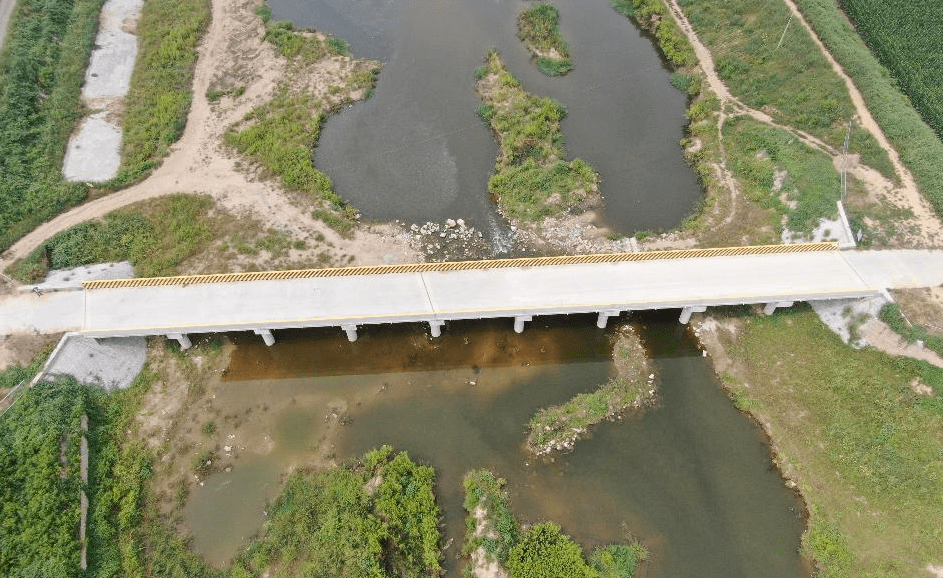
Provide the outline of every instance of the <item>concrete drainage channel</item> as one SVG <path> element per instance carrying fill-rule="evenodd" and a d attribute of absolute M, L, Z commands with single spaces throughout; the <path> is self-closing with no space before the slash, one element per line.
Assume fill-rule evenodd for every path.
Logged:
<path fill-rule="evenodd" d="M 128 91 L 137 53 L 137 38 L 133 33 L 144 0 L 108 0 L 102 8 L 99 33 L 96 38 L 96 49 L 92 52 L 82 92 L 83 103 L 93 112 L 81 125 L 78 131 L 70 138 L 63 165 L 63 174 L 67 180 L 97 182 L 109 180 L 116 175 L 120 164 L 120 149 L 122 134 L 119 112 L 121 103 Z"/>

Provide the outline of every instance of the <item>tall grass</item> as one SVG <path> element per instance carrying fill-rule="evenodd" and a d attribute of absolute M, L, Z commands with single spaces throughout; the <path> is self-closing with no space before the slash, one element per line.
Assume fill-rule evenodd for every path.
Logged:
<path fill-rule="evenodd" d="M 148 0 L 143 6 L 137 29 L 139 50 L 122 119 L 123 131 L 121 161 L 118 175 L 105 186 L 120 187 L 142 179 L 168 155 L 169 147 L 182 136 L 192 99 L 192 80 L 197 57 L 197 46 L 210 20 L 210 0 Z"/>
<path fill-rule="evenodd" d="M 833 0 L 797 0 L 797 4 L 818 36 L 852 79 L 863 95 L 869 109 L 907 166 L 912 172 L 922 192 L 934 208 L 937 214 L 943 217 L 943 142 L 921 118 L 898 88 L 896 80 L 879 63 L 846 19 Z"/>
<path fill-rule="evenodd" d="M 36 226 L 86 198 L 88 192 L 83 184 L 66 182 L 61 175 L 61 167 L 67 141 L 75 123 L 83 111 L 79 98 L 88 59 L 98 27 L 98 14 L 103 0 L 19 0 L 9 24 L 9 32 L 0 57 L 0 249 L 4 249 Z"/>

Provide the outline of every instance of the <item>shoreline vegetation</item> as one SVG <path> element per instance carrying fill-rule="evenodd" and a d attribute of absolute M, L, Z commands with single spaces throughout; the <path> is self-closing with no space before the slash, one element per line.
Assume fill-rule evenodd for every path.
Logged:
<path fill-rule="evenodd" d="M 317 144 L 322 124 L 328 116 L 348 104 L 369 97 L 376 83 L 380 63 L 350 59 L 347 43 L 342 40 L 305 31 L 296 31 L 288 21 L 271 21 L 271 10 L 265 4 L 256 12 L 262 17 L 266 30 L 265 37 L 289 63 L 290 77 L 304 78 L 305 69 L 328 57 L 344 58 L 344 85 L 331 85 L 324 95 L 313 94 L 303 80 L 292 84 L 291 80 L 282 82 L 271 100 L 255 108 L 225 132 L 224 142 L 272 175 L 276 175 L 286 191 L 293 193 L 301 208 L 312 210 L 312 216 L 320 220 L 342 235 L 350 237 L 359 212 L 335 193 L 330 177 L 313 166 L 312 153 Z"/>
<path fill-rule="evenodd" d="M 577 440 L 587 432 L 588 428 L 605 420 L 616 420 L 629 410 L 640 409 L 653 405 L 656 399 L 653 370 L 642 343 L 630 324 L 620 328 L 613 345 L 613 359 L 616 375 L 593 392 L 580 394 L 563 404 L 539 410 L 528 422 L 527 449 L 535 455 L 545 455 L 555 451 L 572 450 Z"/>
<path fill-rule="evenodd" d="M 0 198 L 0 250 L 5 249 L 32 229 L 63 211 L 84 201 L 88 195 L 86 184 L 66 182 L 61 173 L 62 163 L 68 140 L 76 121 L 84 114 L 80 96 L 86 68 L 99 23 L 99 13 L 104 0 L 18 0 L 10 20 L 7 39 L 0 54 Z"/>
<path fill-rule="evenodd" d="M 496 477 L 487 469 L 469 471 L 463 482 L 465 492 L 464 507 L 468 515 L 466 519 L 466 538 L 462 553 L 470 561 L 463 574 L 475 578 L 500 577 L 519 578 L 538 578 L 552 576 L 565 576 L 575 578 L 634 578 L 637 567 L 647 558 L 648 553 L 643 545 L 629 536 L 629 543 L 598 547 L 586 558 L 581 548 L 553 522 L 543 522 L 523 527 L 511 512 L 504 479 Z"/>
<path fill-rule="evenodd" d="M 751 414 L 762 426 L 770 439 L 777 463 L 791 487 L 797 487 L 809 509 L 808 527 L 802 538 L 804 554 L 815 561 L 819 576 L 834 578 L 883 575 L 893 567 L 893 576 L 925 577 L 928 564 L 939 564 L 943 545 L 943 530 L 938 524 L 943 498 L 938 489 L 943 476 L 943 370 L 922 361 L 889 355 L 874 349 L 855 350 L 844 343 L 805 306 L 801 311 L 759 316 L 740 308 L 719 309 L 698 323 L 697 333 L 713 360 L 714 368 L 738 408 Z"/>
<path fill-rule="evenodd" d="M 110 181 L 99 185 L 102 189 L 113 190 L 122 188 L 142 180 L 161 164 L 172 146 L 183 134 L 193 97 L 193 80 L 198 47 L 211 19 L 211 0 L 147 0 L 143 5 L 140 17 L 136 28 L 138 51 L 122 118 L 122 135 L 121 163 L 118 174 Z"/>
<path fill-rule="evenodd" d="M 476 89 L 484 103 L 478 109 L 479 117 L 490 125 L 499 143 L 500 155 L 496 163 L 495 172 L 489 180 L 489 191 L 497 201 L 500 210 L 508 218 L 525 222 L 537 221 L 547 216 L 557 216 L 566 212 L 586 210 L 599 202 L 598 175 L 590 165 L 578 158 L 568 163 L 564 160 L 563 136 L 560 130 L 560 122 L 566 114 L 565 107 L 553 99 L 534 96 L 523 89 L 519 81 L 506 70 L 497 51 L 492 50 L 486 58 L 486 64 L 476 71 Z"/>
<path fill-rule="evenodd" d="M 518 35 L 535 59 L 537 67 L 545 74 L 549 76 L 561 76 L 567 74 L 573 67 L 573 63 L 569 53 L 568 46 L 559 29 L 559 11 L 554 5 L 539 2 L 534 4 L 520 15 L 518 19 Z"/>

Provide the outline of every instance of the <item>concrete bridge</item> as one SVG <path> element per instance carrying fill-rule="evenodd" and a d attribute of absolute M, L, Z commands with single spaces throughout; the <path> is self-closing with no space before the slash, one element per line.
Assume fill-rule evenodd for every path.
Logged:
<path fill-rule="evenodd" d="M 94 281 L 70 291 L 20 295 L 0 303 L 0 334 L 20 330 L 43 332 L 73 331 L 89 337 L 167 335 L 189 348 L 191 333 L 253 331 L 271 345 L 277 329 L 334 326 L 344 330 L 351 341 L 356 340 L 358 326 L 383 323 L 426 322 L 435 338 L 449 320 L 507 317 L 519 333 L 534 316 L 596 312 L 599 327 L 605 327 L 608 317 L 630 310 L 681 308 L 680 321 L 685 324 L 693 313 L 718 305 L 763 304 L 767 313 L 797 302 L 874 296 L 889 288 L 943 285 L 943 251 L 839 251 L 833 243 L 807 244 L 463 262 Z"/>

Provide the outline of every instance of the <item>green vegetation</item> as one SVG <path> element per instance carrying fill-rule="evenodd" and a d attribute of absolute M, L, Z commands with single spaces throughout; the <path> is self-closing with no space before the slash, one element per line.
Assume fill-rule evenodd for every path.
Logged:
<path fill-rule="evenodd" d="M 839 177 L 827 155 L 804 144 L 790 133 L 746 117 L 736 117 L 727 121 L 723 127 L 730 161 L 727 165 L 738 178 L 747 198 L 765 208 L 770 208 L 787 217 L 787 227 L 792 231 L 810 233 L 817 225 L 820 217 L 832 217 L 837 214 L 836 204 L 841 192 Z M 779 222 L 771 223 L 775 230 L 779 230 Z M 777 171 L 786 171 L 783 175 L 777 180 Z"/>
<path fill-rule="evenodd" d="M 614 363 L 617 375 L 594 391 L 577 395 L 564 404 L 541 409 L 530 420 L 528 426 L 527 448 L 536 454 L 545 454 L 556 449 L 569 449 L 578 437 L 590 426 L 619 415 L 631 408 L 640 408 L 654 400 L 654 387 L 648 379 L 651 371 L 644 349 L 631 327 L 625 326 L 614 344 Z"/>
<path fill-rule="evenodd" d="M 667 59 L 676 67 L 683 67 L 692 66 L 698 62 L 693 49 L 683 32 L 669 14 L 665 5 L 661 0 L 610 0 L 612 7 L 625 16 L 634 19 L 644 28 L 654 35 L 660 48 Z"/>
<path fill-rule="evenodd" d="M 943 549 L 943 530 L 938 521 L 943 507 L 943 405 L 943 370 L 913 359 L 891 356 L 872 349 L 854 350 L 843 343 L 809 309 L 795 313 L 741 317 L 737 334 L 720 331 L 718 336 L 736 364 L 742 364 L 743 372 L 724 379 L 750 400 L 750 410 L 767 428 L 785 474 L 796 481 L 810 509 L 810 526 L 803 539 L 805 551 L 817 561 L 821 576 L 924 576 L 926 563 L 936 562 Z M 915 390 L 917 384 L 929 387 L 933 394 L 925 397 Z"/>
<path fill-rule="evenodd" d="M 0 421 L 0 497 L 0 573 L 13 576 L 114 576 L 139 554 L 130 534 L 138 519 L 138 510 L 144 481 L 149 475 L 145 453 L 131 443 L 124 444 L 125 432 L 137 407 L 134 401 L 149 384 L 147 371 L 128 390 L 107 394 L 101 388 L 80 385 L 71 379 L 60 379 L 53 383 L 41 383 L 23 392 L 17 402 Z M 86 574 L 79 570 L 79 491 L 84 488 L 89 498 L 88 551 L 89 569 Z M 83 487 L 79 474 L 80 417 L 88 415 L 89 483 Z"/>
<path fill-rule="evenodd" d="M 333 185 L 328 176 L 313 166 L 312 152 L 318 141 L 321 125 L 330 113 L 351 102 L 356 92 L 360 90 L 365 97 L 374 86 L 379 69 L 375 63 L 354 61 L 344 86 L 332 87 L 331 94 L 336 98 L 319 99 L 303 88 L 296 90 L 286 83 L 280 86 L 272 100 L 253 109 L 239 122 L 230 127 L 224 137 L 225 142 L 272 174 L 279 177 L 284 188 L 299 194 L 307 206 L 315 205 L 312 215 L 346 236 L 352 229 L 357 211 L 333 192 Z M 330 53 L 347 54 L 347 42 L 331 38 L 324 41 L 312 33 L 294 30 L 290 23 L 270 21 L 271 13 L 264 4 L 258 11 L 266 25 L 265 39 L 272 43 L 281 54 L 290 59 L 296 68 L 312 64 Z"/>
<path fill-rule="evenodd" d="M 498 137 L 501 153 L 496 165 L 496 173 L 489 179 L 489 191 L 495 196 L 505 216 L 528 221 L 535 221 L 552 214 L 559 214 L 589 202 L 598 190 L 598 177 L 592 167 L 580 159 L 564 162 L 563 137 L 560 131 L 560 122 L 565 115 L 565 108 L 554 99 L 537 97 L 524 91 L 518 81 L 506 71 L 498 53 L 493 50 L 487 57 L 488 72 L 476 84 L 485 106 L 486 116 L 490 116 L 490 125 Z"/>
<path fill-rule="evenodd" d="M 213 206 L 212 200 L 205 196 L 175 194 L 152 201 L 132 205 L 108 214 L 101 220 L 86 222 L 55 235 L 25 258 L 11 266 L 10 273 L 22 282 L 35 282 L 43 278 L 49 269 L 63 269 L 94 263 L 130 260 L 139 276 L 160 276 L 174 274 L 176 266 L 208 243 L 212 236 L 209 212 Z"/>
<path fill-rule="evenodd" d="M 510 578 L 595 578 L 599 574 L 583 560 L 581 548 L 568 537 L 562 533 L 558 525 L 548 522 L 533 525 L 524 532 L 518 542 L 509 554 L 507 566 Z"/>
<path fill-rule="evenodd" d="M 635 540 L 631 545 L 612 545 L 596 549 L 589 557 L 590 563 L 585 561 L 580 547 L 555 524 L 550 522 L 538 523 L 522 531 L 510 511 L 507 494 L 504 488 L 505 480 L 495 477 L 489 470 L 469 471 L 464 480 L 465 495 L 464 506 L 469 515 L 466 519 L 466 541 L 462 554 L 470 555 L 474 565 L 495 561 L 507 571 L 510 578 L 632 578 L 639 563 L 647 558 L 647 550 Z M 483 551 L 484 557 L 478 555 Z"/>
<path fill-rule="evenodd" d="M 209 103 L 217 102 L 226 96 L 230 96 L 234 98 L 238 98 L 244 94 L 246 89 L 245 85 L 241 85 L 236 87 L 228 89 L 219 89 L 211 88 L 207 89 L 206 96 Z"/>
<path fill-rule="evenodd" d="M 924 122 L 897 87 L 896 81 L 880 64 L 862 41 L 833 0 L 797 0 L 797 4 L 816 33 L 860 90 L 870 111 L 915 178 L 919 187 L 939 215 L 943 216 L 943 142 Z M 936 29 L 926 35 L 940 32 Z M 913 34 L 924 34 L 922 30 Z M 887 16 L 889 9 L 882 12 Z"/>
<path fill-rule="evenodd" d="M 901 336 L 909 343 L 914 343 L 921 340 L 927 348 L 933 350 L 943 358 L 943 337 L 928 332 L 926 328 L 919 325 L 912 325 L 903 315 L 899 304 L 895 303 L 888 303 L 881 310 L 880 317 L 893 331 Z"/>
<path fill-rule="evenodd" d="M 523 12 L 518 19 L 519 36 L 536 59 L 538 68 L 547 75 L 554 76 L 564 75 L 574 67 L 569 54 L 567 42 L 563 39 L 558 27 L 559 15 L 558 10 L 554 5 L 538 2 Z"/>
<path fill-rule="evenodd" d="M 479 547 L 483 549 L 489 560 L 496 560 L 503 564 L 507 562 L 510 552 L 520 538 L 520 529 L 508 505 L 508 497 L 504 488 L 506 481 L 502 478 L 497 478 L 488 470 L 480 469 L 467 473 L 463 482 L 465 492 L 464 509 L 470 514 L 466 519 L 466 540 L 462 553 L 468 555 Z"/>
<path fill-rule="evenodd" d="M 28 231 L 62 211 L 85 200 L 88 192 L 83 184 L 66 182 L 61 175 L 61 167 L 67 141 L 75 123 L 82 113 L 79 97 L 84 78 L 85 68 L 98 26 L 98 14 L 103 0 L 20 0 L 11 18 L 8 35 L 0 57 L 0 195 L 0 249 L 5 249 Z"/>
<path fill-rule="evenodd" d="M 122 160 L 118 175 L 108 185 L 117 188 L 140 180 L 161 163 L 173 143 L 182 135 L 192 100 L 192 79 L 197 56 L 197 46 L 210 20 L 210 0 L 149 0 L 144 3 L 137 27 L 138 53 L 122 119 L 123 131 L 121 156 Z"/>
<path fill-rule="evenodd" d="M 230 573 L 232 577 L 269 575 L 273 567 L 279 569 L 279 576 L 293 575 L 330 576 L 358 578 L 395 576 L 400 577 L 436 576 L 440 574 L 438 534 L 439 511 L 433 496 L 434 474 L 431 468 L 414 464 L 405 453 L 394 454 L 391 447 L 386 446 L 364 456 L 362 461 L 317 472 L 304 471 L 293 474 L 272 507 L 264 535 L 241 554 Z M 375 490 L 368 490 L 370 481 L 379 482 Z"/>
<path fill-rule="evenodd" d="M 681 0 L 680 4 L 699 37 L 712 50 L 718 74 L 734 94 L 751 107 L 763 110 L 782 123 L 814 133 L 839 149 L 844 137 L 843 124 L 853 114 L 853 107 L 844 85 L 802 26 L 790 26 L 782 44 L 776 48 L 789 17 L 788 7 L 778 0 Z"/>
<path fill-rule="evenodd" d="M 943 136 L 943 62 L 940 58 L 939 48 L 943 43 L 943 29 L 940 25 L 940 5 L 931 1 L 916 2 L 904 0 L 840 0 L 840 5 L 853 21 L 858 32 L 879 59 L 888 69 L 919 112 L 939 136 Z"/>

